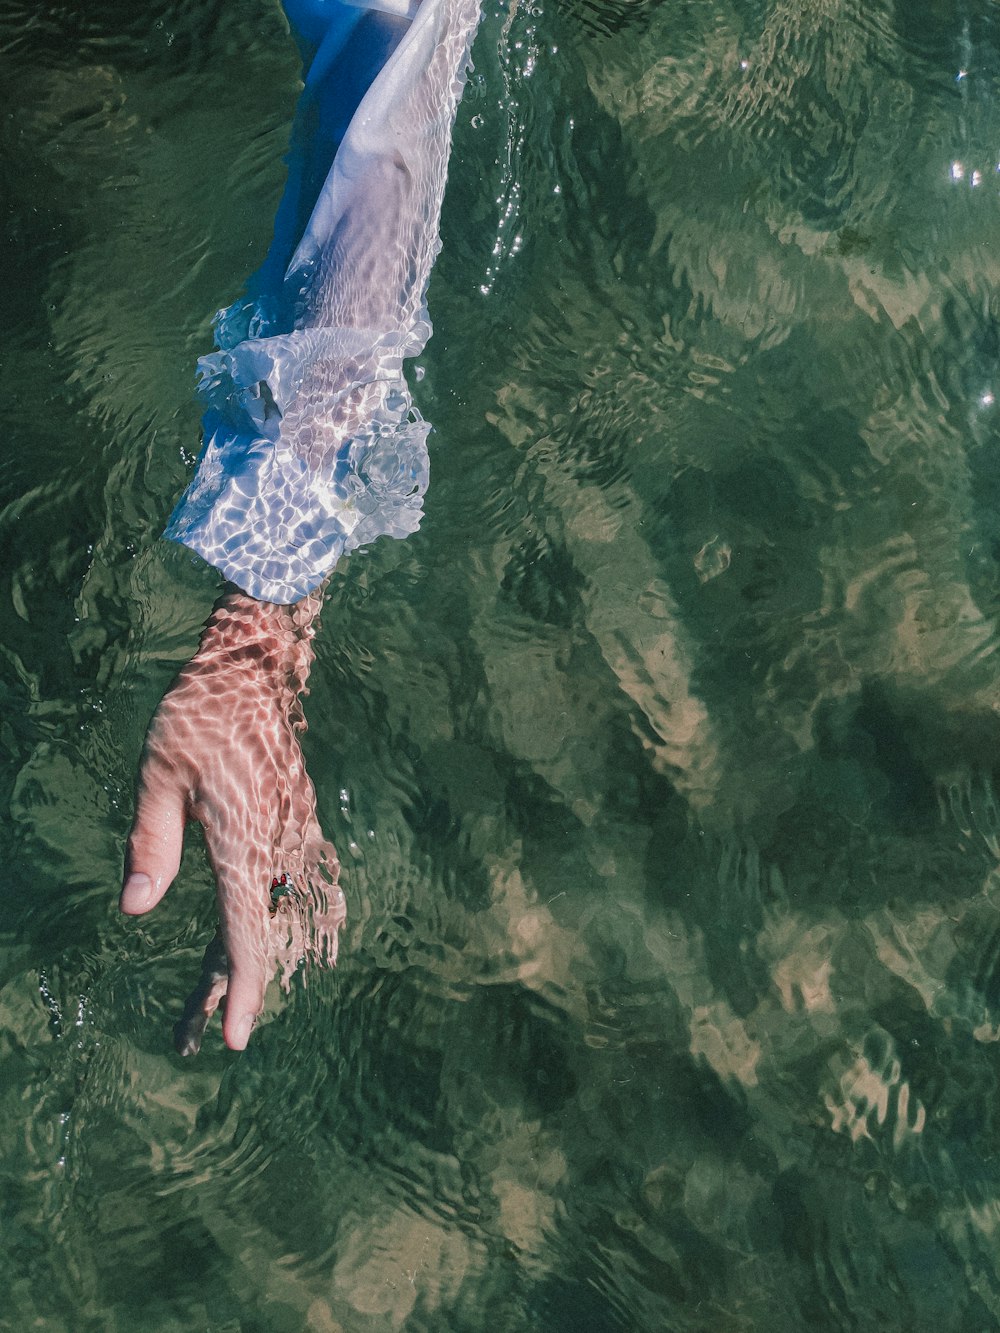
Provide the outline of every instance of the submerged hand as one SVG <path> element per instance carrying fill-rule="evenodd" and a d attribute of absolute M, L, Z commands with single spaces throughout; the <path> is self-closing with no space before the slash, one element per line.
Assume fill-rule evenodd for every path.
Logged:
<path fill-rule="evenodd" d="M 229 1048 L 243 1050 L 263 1003 L 265 988 L 278 966 L 283 966 L 285 985 L 303 956 L 332 964 L 345 913 L 335 849 L 324 839 L 316 817 L 314 789 L 305 769 L 298 738 L 305 725 L 300 703 L 312 658 L 313 623 L 320 604 L 314 597 L 288 608 L 257 602 L 241 593 L 230 593 L 218 603 L 196 653 L 165 696 L 150 726 L 139 777 L 136 815 L 128 843 L 121 909 L 132 916 L 147 912 L 159 902 L 179 870 L 185 820 L 199 820 L 217 882 L 220 930 L 205 954 L 202 977 L 174 1034 L 181 1054 L 197 1052 L 207 1022 L 225 995 L 223 1034 Z M 271 884 L 285 874 L 292 891 L 272 899 Z"/>

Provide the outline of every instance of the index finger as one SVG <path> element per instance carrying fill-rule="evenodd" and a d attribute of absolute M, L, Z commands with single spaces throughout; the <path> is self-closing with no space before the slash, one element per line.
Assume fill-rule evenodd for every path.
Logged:
<path fill-rule="evenodd" d="M 252 853 L 236 863 L 222 861 L 213 845 L 210 832 L 206 829 L 206 839 L 216 876 L 221 929 L 228 961 L 228 981 L 223 1019 L 223 1035 L 227 1046 L 234 1050 L 244 1050 L 257 1018 L 263 1008 L 264 996 L 270 975 L 268 891 L 264 881 L 263 857 Z"/>
<path fill-rule="evenodd" d="M 226 1045 L 233 1050 L 239 1051 L 245 1049 L 262 1007 L 268 979 L 266 964 L 254 958 L 235 963 L 231 957 L 223 1020 L 223 1034 Z"/>

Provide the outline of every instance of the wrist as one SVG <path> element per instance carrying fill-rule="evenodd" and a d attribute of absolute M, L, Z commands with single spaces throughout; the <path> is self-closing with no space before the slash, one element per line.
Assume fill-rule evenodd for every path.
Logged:
<path fill-rule="evenodd" d="M 283 605 L 260 601 L 230 585 L 217 602 L 203 632 L 198 651 L 190 666 L 217 669 L 220 665 L 244 670 L 256 676 L 273 676 L 276 684 L 292 687 L 296 693 L 304 688 L 314 655 L 311 647 L 322 599 L 313 593 L 295 604 Z"/>
<path fill-rule="evenodd" d="M 231 623 L 236 634 L 241 632 L 252 635 L 273 633 L 281 635 L 291 634 L 298 635 L 309 634 L 321 608 L 322 600 L 318 594 L 310 594 L 296 603 L 282 604 L 258 600 L 234 585 L 228 583 L 215 605 L 209 623 L 217 619 Z"/>

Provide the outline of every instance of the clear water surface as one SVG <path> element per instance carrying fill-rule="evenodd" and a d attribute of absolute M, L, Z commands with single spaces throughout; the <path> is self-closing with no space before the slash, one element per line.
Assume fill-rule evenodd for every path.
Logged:
<path fill-rule="evenodd" d="M 436 329 L 413 390 L 435 429 L 426 517 L 418 535 L 350 558 L 331 585 L 308 704 L 308 752 L 325 825 L 343 857 L 350 918 L 338 969 L 277 998 L 245 1056 L 226 1053 L 216 1032 L 195 1061 L 172 1055 L 169 1032 L 214 921 L 210 879 L 195 839 L 169 900 L 147 921 L 120 920 L 114 906 L 136 762 L 147 719 L 213 602 L 215 577 L 157 536 L 199 447 L 192 365 L 210 345 L 210 321 L 266 250 L 297 86 L 297 60 L 275 0 L 154 0 L 143 6 L 1 0 L 0 7 L 4 243 L 0 485 L 0 780 L 4 869 L 0 965 L 0 1320 L 3 1329 L 464 1333 L 993 1329 L 1000 1321 L 1000 807 L 996 793 L 1000 592 L 1000 14 L 989 0 L 555 0 L 488 5 L 459 125 L 431 303 Z"/>

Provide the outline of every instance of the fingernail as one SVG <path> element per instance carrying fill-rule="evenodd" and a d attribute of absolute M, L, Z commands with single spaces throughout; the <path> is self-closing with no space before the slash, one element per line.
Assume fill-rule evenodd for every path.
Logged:
<path fill-rule="evenodd" d="M 233 1049 L 241 1050 L 245 1048 L 256 1022 L 256 1014 L 245 1014 L 236 1026 L 233 1036 Z"/>
<path fill-rule="evenodd" d="M 131 914 L 141 913 L 150 907 L 153 897 L 154 887 L 151 878 L 146 874 L 135 872 L 128 876 L 123 887 L 120 900 L 121 910 Z"/>

